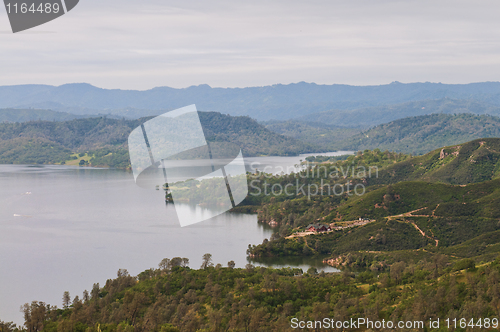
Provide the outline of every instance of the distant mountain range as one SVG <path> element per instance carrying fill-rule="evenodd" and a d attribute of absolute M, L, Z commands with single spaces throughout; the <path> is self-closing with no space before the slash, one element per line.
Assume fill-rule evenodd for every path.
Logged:
<path fill-rule="evenodd" d="M 404 84 L 396 82 L 387 85 L 371 86 L 323 85 L 302 82 L 295 84 L 240 88 L 211 88 L 208 84 L 179 89 L 160 87 L 145 91 L 101 89 L 88 84 L 68 84 L 60 86 L 32 85 L 4 86 L 0 87 L 0 108 L 30 108 L 49 109 L 76 114 L 90 114 L 105 113 L 136 118 L 160 114 L 166 110 L 170 110 L 195 103 L 200 111 L 214 111 L 232 115 L 246 115 L 258 120 L 284 120 L 303 117 L 316 122 L 316 113 L 333 110 L 355 110 L 381 107 L 382 112 L 385 106 L 423 100 L 435 100 L 448 98 L 469 101 L 473 107 L 475 102 L 482 104 L 481 109 L 492 108 L 491 112 L 498 112 L 494 106 L 500 106 L 500 82 L 491 82 L 464 84 L 416 83 Z M 388 117 L 379 118 L 374 114 L 371 122 L 366 120 L 359 112 L 343 125 L 356 126 L 374 125 L 396 119 Z M 339 125 L 343 122 L 338 119 L 344 118 L 349 112 L 340 112 L 341 115 L 332 118 L 330 123 Z M 377 113 L 377 109 L 362 111 L 366 114 Z M 407 113 L 401 114 L 399 118 L 411 115 L 410 105 Z M 470 109 L 466 112 L 476 113 Z"/>
<path fill-rule="evenodd" d="M 493 105 L 475 100 L 458 100 L 446 98 L 435 100 L 422 100 L 390 105 L 372 107 L 349 110 L 333 110 L 302 116 L 294 120 L 302 122 L 308 122 L 312 121 L 326 125 L 341 127 L 366 128 L 404 118 L 438 113 L 446 114 L 470 113 L 479 115 L 486 114 L 500 116 L 500 106 Z"/>

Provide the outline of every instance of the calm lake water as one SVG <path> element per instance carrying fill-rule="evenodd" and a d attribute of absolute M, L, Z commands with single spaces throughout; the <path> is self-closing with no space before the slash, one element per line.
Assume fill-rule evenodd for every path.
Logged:
<path fill-rule="evenodd" d="M 237 267 L 244 267 L 248 262 L 246 251 L 248 244 L 258 244 L 272 235 L 272 229 L 257 222 L 256 215 L 227 213 L 195 225 L 181 228 L 173 206 L 164 204 L 164 191 L 146 190 L 135 185 L 131 172 L 118 170 L 61 166 L 38 166 L 0 165 L 0 264 L 1 268 L 0 287 L 0 319 L 5 321 L 24 322 L 19 307 L 23 304 L 35 300 L 61 306 L 63 291 L 69 291 L 72 297 L 81 296 L 84 289 L 90 290 L 94 281 L 104 285 L 106 280 L 115 277 L 117 269 L 126 268 L 132 276 L 150 268 L 155 268 L 164 257 L 188 257 L 192 268 L 199 268 L 203 254 L 211 252 L 215 264 L 220 263 L 226 267 L 228 261 L 234 260 Z M 304 271 L 311 266 L 328 271 L 336 271 L 330 267 L 326 267 L 319 261 L 298 260 L 269 260 L 251 264 L 277 267 L 286 266 L 301 267 Z M 284 166 L 297 164 L 307 156 L 293 157 L 272 157 L 252 158 L 246 162 L 259 162 L 258 169 L 269 165 Z M 187 205 L 184 212 L 190 213 Z"/>

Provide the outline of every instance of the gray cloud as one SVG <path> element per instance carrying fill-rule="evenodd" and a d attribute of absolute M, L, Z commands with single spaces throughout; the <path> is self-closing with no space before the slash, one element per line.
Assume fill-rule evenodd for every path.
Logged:
<path fill-rule="evenodd" d="M 247 86 L 308 81 L 325 84 L 340 83 L 361 85 L 387 83 L 397 80 L 404 82 L 425 81 L 460 83 L 479 81 L 497 81 L 500 73 L 500 22 L 496 17 L 500 4 L 495 1 L 333 1 L 329 0 L 305 1 L 286 0 L 264 1 L 180 1 L 82 0 L 74 10 L 57 20 L 20 34 L 0 33 L 0 84 L 44 83 L 57 85 L 70 82 L 87 82 L 105 88 L 146 89 L 156 86 L 184 87 L 203 83 L 224 87 Z M 3 6 L 0 12 L 0 31 L 10 31 Z"/>

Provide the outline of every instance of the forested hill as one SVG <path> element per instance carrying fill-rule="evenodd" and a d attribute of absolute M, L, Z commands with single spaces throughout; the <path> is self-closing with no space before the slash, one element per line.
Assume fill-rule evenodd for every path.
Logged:
<path fill-rule="evenodd" d="M 289 195 L 281 193 L 263 198 L 258 210 L 258 219 L 279 228 L 279 233 L 260 245 L 249 248 L 250 257 L 332 255 L 330 263 L 342 267 L 360 267 L 374 271 L 381 271 L 393 262 L 406 261 L 422 254 L 438 253 L 450 261 L 468 259 L 471 263 L 492 262 L 500 253 L 500 138 L 485 138 L 457 145 L 437 149 L 425 155 L 416 157 L 377 150 L 362 152 L 331 164 L 323 163 L 313 166 L 318 168 L 317 173 L 312 169 L 306 170 L 299 176 L 291 174 L 278 179 L 267 180 L 266 186 L 293 184 L 297 177 L 306 188 L 324 186 L 320 194 L 302 193 L 292 186 Z M 336 229 L 326 234 L 299 235 L 312 223 L 323 223 Z M 355 173 L 377 165 L 379 171 Z M 357 194 L 352 188 L 363 188 Z M 315 158 L 316 162 L 321 163 L 323 158 Z M 363 223 L 356 222 L 361 218 L 367 222 Z"/>
<path fill-rule="evenodd" d="M 460 114 L 454 115 L 436 114 L 410 117 L 383 124 L 340 141 L 332 142 L 331 149 L 348 150 L 361 150 L 378 148 L 384 150 L 416 154 L 423 154 L 443 146 L 463 143 L 479 138 L 500 137 L 500 118 L 486 115 Z"/>
<path fill-rule="evenodd" d="M 417 155 L 423 154 L 443 146 L 458 144 L 480 138 L 495 137 L 500 137 L 500 118 L 486 115 L 465 114 L 434 114 L 409 117 L 397 120 L 368 129 L 342 127 L 315 122 L 290 120 L 286 121 L 271 121 L 263 123 L 267 128 L 275 132 L 322 147 L 324 151 L 347 150 L 370 150 L 374 149 L 387 150 Z"/>
<path fill-rule="evenodd" d="M 453 327 L 453 317 L 458 327 L 468 325 L 472 316 L 474 324 L 489 327 L 477 330 L 498 330 L 498 295 L 500 263 L 498 259 L 477 267 L 471 258 L 450 263 L 444 255 L 421 251 L 407 255 L 384 270 L 367 270 L 356 274 L 346 271 L 342 273 L 318 273 L 313 267 L 305 273 L 299 269 L 284 268 L 278 269 L 255 267 L 249 264 L 243 269 L 234 267 L 234 262 L 228 262 L 228 268 L 208 261 L 198 270 L 187 267 L 185 259 L 175 258 L 166 264 L 144 271 L 134 278 L 124 269 L 119 270 L 115 279 L 108 279 L 104 286 L 96 282 L 90 290 L 77 295 L 65 292 L 62 299 L 62 307 L 36 300 L 21 307 L 25 318 L 24 331 L 53 332 L 57 331 L 86 332 L 174 332 L 215 331 L 269 332 L 337 330 L 338 322 L 345 324 L 356 322 L 354 331 L 372 331 L 366 320 L 395 327 L 400 322 L 409 322 L 414 329 L 393 328 L 394 331 L 438 331 L 438 329 L 427 329 L 430 320 L 437 321 L 446 326 L 446 318 Z M 0 321 L 0 331 L 11 332 L 19 331 L 13 324 Z M 354 259 L 361 261 L 364 257 L 359 253 Z M 181 260 L 181 265 L 170 264 L 175 260 Z M 358 324 L 358 318 L 364 319 L 364 324 Z M 380 261 L 373 266 L 384 267 Z M 466 330 L 451 328 L 456 331 Z"/>
<path fill-rule="evenodd" d="M 127 148 L 128 135 L 135 128 L 152 117 L 144 118 L 137 120 L 123 120 L 102 117 L 98 118 L 87 118 L 61 122 L 47 121 L 35 121 L 20 123 L 0 123 L 0 163 L 6 164 L 15 163 L 31 164 L 58 163 L 70 163 L 72 159 L 83 160 L 86 165 L 100 166 L 127 167 L 129 163 Z M 272 132 L 248 117 L 233 117 L 212 112 L 208 113 L 200 112 L 200 119 L 209 139 L 221 141 L 229 141 L 240 145 L 245 156 L 272 155 L 296 155 L 302 153 L 319 151 L 311 144 L 303 143 L 292 138 L 286 137 Z M 78 152 L 79 156 L 73 154 Z"/>

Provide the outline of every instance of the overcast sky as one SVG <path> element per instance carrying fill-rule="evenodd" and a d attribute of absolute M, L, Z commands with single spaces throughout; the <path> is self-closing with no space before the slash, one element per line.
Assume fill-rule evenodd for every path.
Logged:
<path fill-rule="evenodd" d="M 460 83 L 500 80 L 500 1 L 408 1 L 264 0 L 241 1 L 207 0 L 202 1 L 170 0 L 82 0 L 71 12 L 47 24 L 16 34 L 12 34 L 4 6 L 0 10 L 0 85 L 35 83 L 57 85 L 74 82 L 87 82 L 99 87 L 143 90 L 158 86 L 184 87 L 207 83 L 214 87 L 236 87 L 257 86 L 304 81 L 325 84 L 379 85 L 394 81 Z"/>

